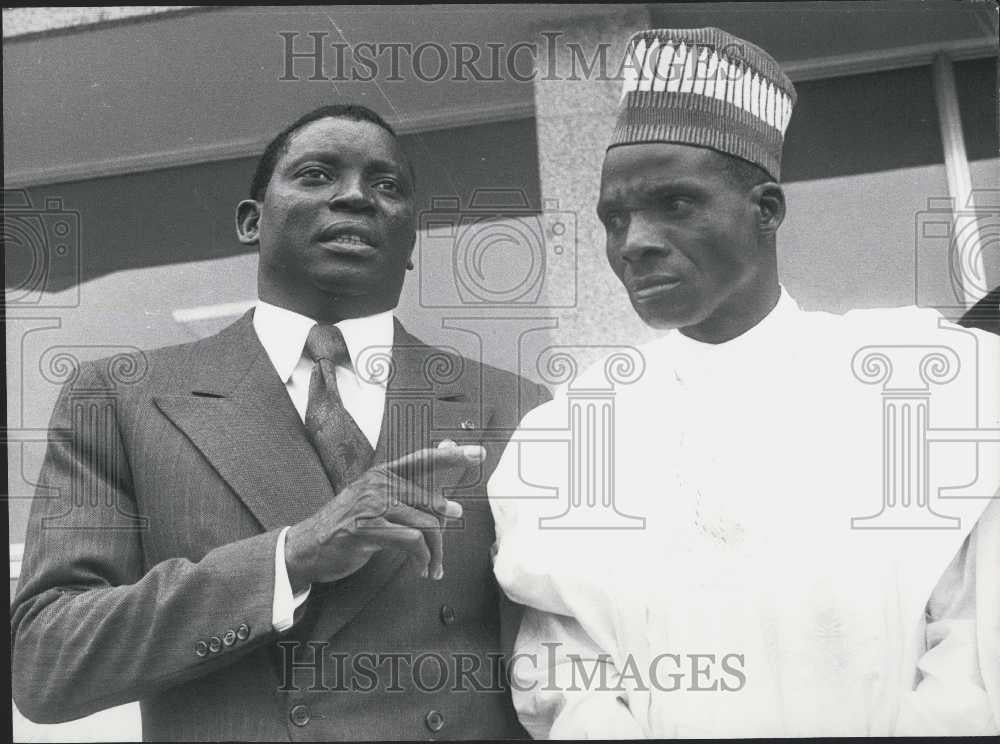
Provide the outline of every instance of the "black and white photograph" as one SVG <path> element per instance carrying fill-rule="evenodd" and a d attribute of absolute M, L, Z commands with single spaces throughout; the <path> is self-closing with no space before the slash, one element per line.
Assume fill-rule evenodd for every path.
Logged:
<path fill-rule="evenodd" d="M 23 6 L 3 8 L 3 249 L 12 742 L 333 741 L 830 738 L 1000 736 L 1000 8 L 989 0 L 242 6 Z"/>

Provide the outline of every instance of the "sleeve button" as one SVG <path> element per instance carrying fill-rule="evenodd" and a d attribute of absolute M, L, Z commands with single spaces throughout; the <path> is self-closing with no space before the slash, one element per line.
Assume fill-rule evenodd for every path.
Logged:
<path fill-rule="evenodd" d="M 236 630 L 236 637 L 240 640 L 245 640 L 249 637 L 250 633 L 250 627 L 246 623 L 240 624 Z"/>
<path fill-rule="evenodd" d="M 235 643 L 236 639 L 236 633 L 232 629 L 228 629 L 222 637 L 222 641 L 225 646 L 231 646 Z"/>
<path fill-rule="evenodd" d="M 222 647 L 222 643 L 220 638 L 216 636 L 212 636 L 209 640 L 209 649 L 212 653 L 216 653 L 220 651 Z"/>
<path fill-rule="evenodd" d="M 440 609 L 440 616 L 441 622 L 445 625 L 451 625 L 455 623 L 457 616 L 456 612 L 453 607 L 444 604 Z"/>
<path fill-rule="evenodd" d="M 206 656 L 208 652 L 208 645 L 202 640 L 198 640 L 195 645 L 195 652 L 197 656 L 202 657 Z"/>

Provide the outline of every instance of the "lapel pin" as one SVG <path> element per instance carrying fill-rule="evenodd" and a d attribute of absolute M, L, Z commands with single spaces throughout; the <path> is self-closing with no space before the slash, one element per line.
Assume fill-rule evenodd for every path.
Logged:
<path fill-rule="evenodd" d="M 475 425 L 473 421 L 469 419 L 464 419 L 466 420 L 461 421 L 459 425 L 462 430 L 470 430 L 475 429 Z"/>

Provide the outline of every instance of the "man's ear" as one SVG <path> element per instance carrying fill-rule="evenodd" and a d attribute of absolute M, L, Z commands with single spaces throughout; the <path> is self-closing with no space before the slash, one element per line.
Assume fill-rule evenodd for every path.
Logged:
<path fill-rule="evenodd" d="M 784 220 L 786 209 L 785 198 L 782 187 L 778 183 L 769 181 L 755 186 L 752 191 L 752 198 L 757 207 L 759 216 L 759 229 L 762 234 L 774 236 Z"/>
<path fill-rule="evenodd" d="M 261 214 L 261 206 L 257 201 L 250 199 L 245 199 L 238 204 L 236 211 L 236 229 L 238 240 L 245 245 L 257 245 L 259 241 L 259 225 Z"/>
<path fill-rule="evenodd" d="M 409 252 L 406 267 L 407 265 L 407 270 L 414 270 L 414 264 L 412 258 L 416 243 L 416 232 L 414 232 L 412 237 L 411 246 Z"/>

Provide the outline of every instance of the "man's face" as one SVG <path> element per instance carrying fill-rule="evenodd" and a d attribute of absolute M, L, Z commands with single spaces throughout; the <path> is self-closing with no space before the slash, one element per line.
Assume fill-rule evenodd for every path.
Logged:
<path fill-rule="evenodd" d="M 757 213 L 749 190 L 738 189 L 725 175 L 723 156 L 709 149 L 677 144 L 649 143 L 613 147 L 605 158 L 597 212 L 606 230 L 606 254 L 612 269 L 625 286 L 634 308 L 645 323 L 656 328 L 687 328 L 713 322 L 714 315 L 738 313 L 749 294 L 757 292 L 768 265 L 768 248 L 759 246 Z"/>
<path fill-rule="evenodd" d="M 292 135 L 276 165 L 261 205 L 258 225 L 262 282 L 274 297 L 328 297 L 330 303 L 345 311 L 344 316 L 376 313 L 396 306 L 415 239 L 413 184 L 405 157 L 392 134 L 373 123 L 340 118 L 325 118 L 307 124 Z"/>

